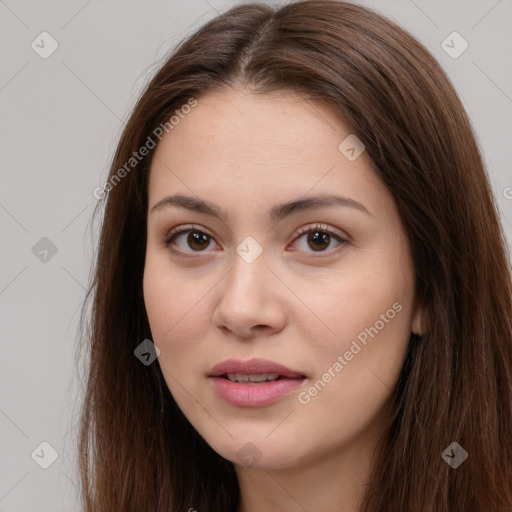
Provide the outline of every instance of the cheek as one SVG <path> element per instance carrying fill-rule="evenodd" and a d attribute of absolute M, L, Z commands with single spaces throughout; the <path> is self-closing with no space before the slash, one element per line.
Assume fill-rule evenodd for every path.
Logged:
<path fill-rule="evenodd" d="M 297 397 L 299 410 L 303 411 L 306 416 L 316 418 L 313 422 L 324 438 L 345 439 L 367 428 L 383 410 L 402 369 L 410 334 L 408 327 L 408 314 L 410 305 L 405 303 L 406 295 L 394 300 L 396 296 L 390 291 L 376 297 L 374 293 L 371 298 L 340 311 L 337 317 L 332 318 L 332 325 L 337 335 L 321 341 L 308 354 L 308 361 L 314 361 L 315 373 L 304 392 Z"/>
<path fill-rule="evenodd" d="M 193 352 L 200 339 L 203 339 L 208 317 L 206 311 L 207 302 L 203 300 L 209 288 L 206 283 L 184 281 L 184 277 L 177 272 L 171 272 L 168 266 L 159 262 L 157 258 L 152 258 L 148 256 L 144 273 L 143 288 L 145 306 L 154 342 L 161 351 L 160 360 L 167 362 L 180 360 Z M 172 353 L 173 357 L 168 357 Z"/>
<path fill-rule="evenodd" d="M 318 350 L 341 352 L 349 349 L 352 341 L 356 339 L 363 343 L 375 335 L 394 338 L 400 333 L 408 330 L 409 324 L 410 303 L 412 295 L 407 289 L 407 284 L 399 274 L 393 275 L 392 270 L 387 272 L 368 272 L 366 268 L 352 270 L 331 280 L 312 293 L 310 283 L 307 303 L 310 309 L 302 320 L 302 329 L 313 339 Z M 304 283 L 304 294 L 309 284 Z M 310 318 L 313 311 L 315 318 Z"/>
<path fill-rule="evenodd" d="M 333 424 L 342 424 L 350 428 L 350 418 L 360 417 L 361 421 L 367 421 L 384 403 L 396 382 L 402 368 L 410 336 L 410 324 L 412 312 L 412 276 L 408 271 L 408 262 L 396 256 L 393 262 L 375 253 L 362 256 L 350 268 L 350 272 L 337 274 L 336 280 L 327 281 L 321 293 L 317 293 L 313 309 L 329 329 L 324 328 L 320 336 L 307 327 L 308 322 L 303 321 L 302 328 L 307 338 L 315 340 L 315 345 L 308 348 L 308 359 L 316 370 L 314 379 L 300 403 L 311 402 L 307 406 L 321 416 L 323 408 L 328 409 L 330 404 L 343 404 L 343 411 Z"/>
<path fill-rule="evenodd" d="M 195 406 L 187 389 L 193 389 L 190 376 L 200 374 L 204 370 L 200 365 L 202 360 L 197 356 L 201 351 L 200 342 L 205 339 L 205 325 L 197 319 L 206 318 L 203 303 L 198 298 L 197 293 L 185 294 L 177 276 L 170 276 L 163 271 L 159 272 L 156 268 L 148 265 L 144 274 L 144 298 L 153 341 L 160 351 L 158 362 L 168 388 L 182 410 L 187 411 L 194 410 Z"/>

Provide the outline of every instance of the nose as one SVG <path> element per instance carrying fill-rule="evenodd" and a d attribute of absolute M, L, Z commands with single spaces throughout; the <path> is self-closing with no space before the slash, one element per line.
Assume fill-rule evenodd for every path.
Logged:
<path fill-rule="evenodd" d="M 285 307 L 285 294 L 283 285 L 267 265 L 267 261 L 263 254 L 250 264 L 242 258 L 235 254 L 233 266 L 218 286 L 218 297 L 212 320 L 215 327 L 236 337 L 247 339 L 257 336 L 274 334 L 283 329 L 286 320 Z"/>

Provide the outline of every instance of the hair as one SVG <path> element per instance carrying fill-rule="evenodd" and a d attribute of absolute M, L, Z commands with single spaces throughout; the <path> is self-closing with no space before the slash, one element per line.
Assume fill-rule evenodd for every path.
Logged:
<path fill-rule="evenodd" d="M 364 144 L 374 170 L 391 192 L 410 243 L 417 303 L 424 307 L 427 329 L 420 335 L 412 334 L 400 377 L 394 391 L 392 409 L 374 454 L 370 479 L 361 508 L 362 512 L 416 511 L 499 511 L 512 509 L 512 301 L 511 266 L 495 200 L 470 121 L 448 77 L 429 51 L 404 29 L 369 8 L 343 1 L 304 0 L 277 7 L 255 3 L 236 6 L 211 20 L 177 46 L 145 86 L 125 126 L 113 158 L 109 175 L 110 179 L 169 117 L 192 97 L 198 100 L 211 91 L 242 87 L 252 94 L 294 93 L 327 106 Z M 146 239 L 148 175 L 153 151 L 112 187 L 96 208 L 104 208 L 96 260 L 82 313 L 80 330 L 89 357 L 78 439 L 81 499 L 87 512 L 207 510 L 211 512 L 236 511 L 241 496 L 233 464 L 212 449 L 183 415 L 166 385 L 158 364 L 144 366 L 134 355 L 134 349 L 151 335 L 142 292 Z M 456 440 L 470 456 L 455 470 L 440 457 L 444 449 Z M 90 319 L 84 329 L 85 306 L 91 301 Z"/>

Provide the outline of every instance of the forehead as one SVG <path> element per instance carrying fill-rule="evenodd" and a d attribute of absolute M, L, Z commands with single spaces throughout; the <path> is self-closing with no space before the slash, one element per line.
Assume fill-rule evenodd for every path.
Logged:
<path fill-rule="evenodd" d="M 234 218 L 244 216 L 265 216 L 272 206 L 316 195 L 338 194 L 363 204 L 374 214 L 386 218 L 395 214 L 396 206 L 390 192 L 374 170 L 372 162 L 364 150 L 356 159 L 349 160 L 338 147 L 351 135 L 350 130 L 328 107 L 295 94 L 255 95 L 244 90 L 212 92 L 197 99 L 197 103 L 162 139 L 155 149 L 149 176 L 148 201 L 150 209 L 168 195 L 179 194 L 193 196 L 222 206 L 225 211 L 231 211 Z"/>
<path fill-rule="evenodd" d="M 339 144 L 350 135 L 350 130 L 325 106 L 290 92 L 269 95 L 253 94 L 244 90 L 214 91 L 201 97 L 196 106 L 183 116 L 170 132 L 164 135 L 157 147 L 152 163 L 151 175 L 168 174 L 162 164 L 172 167 L 179 174 L 185 170 L 190 180 L 200 176 L 201 181 L 225 179 L 242 180 L 288 179 L 292 177 L 296 180 L 322 178 L 340 159 Z M 351 168 L 368 167 L 368 162 L 364 153 L 355 161 L 350 163 Z"/>
<path fill-rule="evenodd" d="M 254 94 L 241 90 L 213 92 L 200 98 L 197 105 L 172 131 L 169 135 L 174 135 L 175 147 L 185 143 L 188 149 L 192 145 L 199 149 L 207 146 L 211 157 L 218 157 L 246 159 L 252 155 L 258 157 L 255 163 L 284 155 L 289 159 L 293 155 L 302 156 L 324 150 L 331 144 L 335 144 L 341 135 L 347 131 L 328 109 L 293 93 L 284 93 L 268 95 Z"/>

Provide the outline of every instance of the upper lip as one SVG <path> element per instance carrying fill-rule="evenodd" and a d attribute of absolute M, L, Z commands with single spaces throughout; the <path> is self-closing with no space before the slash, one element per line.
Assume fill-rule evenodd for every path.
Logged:
<path fill-rule="evenodd" d="M 244 361 L 235 359 L 229 359 L 215 365 L 212 369 L 209 374 L 210 377 L 216 377 L 231 374 L 254 375 L 269 373 L 270 374 L 278 374 L 281 376 L 288 378 L 297 378 L 306 377 L 301 372 L 297 372 L 282 365 L 265 359 L 252 359 L 248 361 Z"/>

